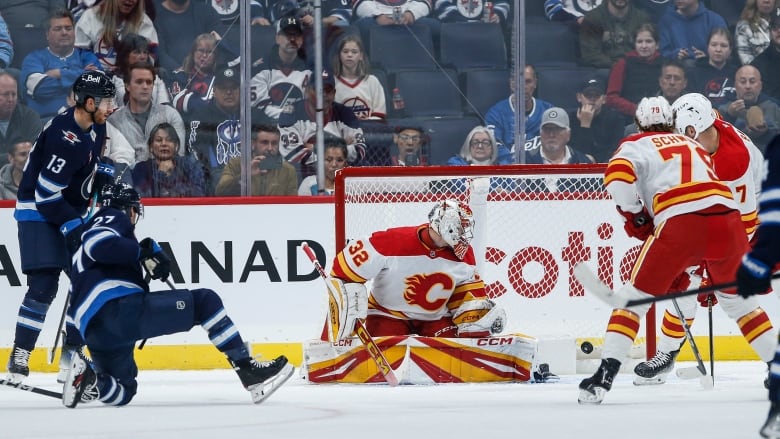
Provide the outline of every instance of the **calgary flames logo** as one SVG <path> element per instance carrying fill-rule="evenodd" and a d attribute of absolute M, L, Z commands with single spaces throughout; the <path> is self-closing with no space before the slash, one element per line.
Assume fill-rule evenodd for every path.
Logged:
<path fill-rule="evenodd" d="M 404 291 L 404 299 L 408 304 L 419 306 L 427 311 L 434 311 L 440 309 L 447 301 L 446 297 L 430 301 L 427 294 L 438 284 L 443 291 L 452 291 L 455 285 L 451 277 L 443 273 L 433 273 L 431 274 L 420 274 L 408 277 L 405 281 L 406 287 Z"/>

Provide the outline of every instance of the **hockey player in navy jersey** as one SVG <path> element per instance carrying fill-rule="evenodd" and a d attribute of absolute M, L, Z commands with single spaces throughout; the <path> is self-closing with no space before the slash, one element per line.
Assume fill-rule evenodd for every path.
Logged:
<path fill-rule="evenodd" d="M 74 256 L 71 277 L 73 288 L 68 312 L 85 341 L 91 355 L 92 363 L 80 352 L 74 356 L 63 390 L 63 404 L 71 409 L 81 402 L 97 400 L 110 405 L 125 405 L 131 401 L 137 390 L 137 368 L 134 358 L 135 341 L 162 335 L 187 331 L 195 325 L 200 325 L 206 330 L 212 343 L 225 354 L 255 403 L 262 402 L 292 375 L 294 368 L 283 355 L 262 364 L 252 358 L 237 329 L 225 310 L 218 294 L 209 289 L 181 289 L 150 292 L 142 270 L 142 263 L 154 279 L 167 279 L 170 269 L 170 260 L 155 240 L 146 237 L 139 243 L 134 235 L 135 224 L 144 212 L 139 195 L 129 184 L 105 185 L 100 197 L 101 207 L 87 224 L 82 246 Z"/>
<path fill-rule="evenodd" d="M 737 293 L 745 297 L 766 292 L 770 287 L 773 267 L 780 261 L 780 136 L 776 136 L 769 144 L 765 153 L 766 161 L 764 169 L 765 173 L 762 185 L 762 191 L 759 197 L 759 219 L 760 223 L 757 233 L 757 240 L 751 251 L 745 255 L 737 272 Z M 769 383 L 769 398 L 771 405 L 768 417 L 760 432 L 762 437 L 776 439 L 780 438 L 780 354 L 776 350 L 774 358 L 770 364 Z"/>
<path fill-rule="evenodd" d="M 31 149 L 19 186 L 14 217 L 17 221 L 22 270 L 27 276 L 28 289 L 19 310 L 15 333 L 14 345 L 8 364 L 9 381 L 19 382 L 29 374 L 29 355 L 34 348 L 48 310 L 57 292 L 60 272 L 68 269 L 70 256 L 78 246 L 88 212 L 93 188 L 99 186 L 101 182 L 113 179 L 113 167 L 99 161 L 106 139 L 106 120 L 115 107 L 115 87 L 110 79 L 100 71 L 89 71 L 81 74 L 73 84 L 76 105 L 60 114 L 46 124 Z M 69 356 L 83 343 L 75 330 L 68 324 L 60 365 L 69 365 Z M 62 382 L 67 371 L 61 371 L 58 381 Z"/>

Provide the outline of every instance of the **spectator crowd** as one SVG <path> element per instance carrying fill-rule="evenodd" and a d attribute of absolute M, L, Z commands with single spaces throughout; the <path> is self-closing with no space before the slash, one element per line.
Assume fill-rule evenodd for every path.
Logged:
<path fill-rule="evenodd" d="M 71 84 L 84 70 L 102 70 L 111 76 L 117 88 L 117 108 L 108 119 L 108 138 L 105 154 L 114 161 L 123 181 L 132 183 L 144 197 L 240 196 L 243 172 L 250 172 L 249 195 L 331 195 L 336 171 L 346 166 L 501 165 L 515 163 L 515 92 L 523 91 L 525 161 L 530 164 L 607 162 L 623 136 L 634 133 L 633 113 L 642 97 L 661 96 L 671 102 L 688 91 L 705 95 L 724 118 L 746 133 L 762 151 L 780 129 L 780 75 L 780 36 L 780 7 L 775 0 L 597 0 L 590 2 L 553 0 L 526 2 L 526 22 L 517 28 L 526 34 L 527 56 L 520 84 L 515 84 L 513 43 L 513 4 L 510 0 L 322 0 L 324 71 L 316 72 L 313 3 L 305 0 L 247 0 L 250 15 L 251 59 L 240 60 L 239 0 L 7 0 L 0 5 L 0 199 L 14 199 L 22 167 L 39 131 L 52 117 L 72 105 Z M 324 157 L 316 154 L 316 79 L 323 81 Z M 251 103 L 251 145 L 242 146 L 239 117 L 242 98 Z M 322 159 L 327 173 L 323 188 L 316 182 L 316 167 Z M 252 77 L 243 89 L 239 76 L 242 63 L 247 63 Z M 535 36 L 550 42 L 543 48 L 532 46 Z"/>

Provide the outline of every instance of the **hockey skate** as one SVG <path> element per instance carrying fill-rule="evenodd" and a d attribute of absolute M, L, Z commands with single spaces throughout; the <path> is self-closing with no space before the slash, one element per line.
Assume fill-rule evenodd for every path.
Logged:
<path fill-rule="evenodd" d="M 65 382 L 63 386 L 63 404 L 69 408 L 74 408 L 80 403 L 87 403 L 96 400 L 99 396 L 97 386 L 97 377 L 90 362 L 82 352 L 78 351 L 72 357 L 72 362 Z"/>
<path fill-rule="evenodd" d="M 243 386 L 250 392 L 252 399 L 255 404 L 261 403 L 271 395 L 291 377 L 294 371 L 294 367 L 289 363 L 286 357 L 282 355 L 271 361 L 265 362 L 259 362 L 251 358 L 234 362 L 231 360 L 231 364 L 238 375 Z"/>
<path fill-rule="evenodd" d="M 611 388 L 614 379 L 620 368 L 621 362 L 613 358 L 602 359 L 599 367 L 593 376 L 584 380 L 579 384 L 580 392 L 578 399 L 579 404 L 600 404 L 603 400 L 605 395 Z"/>
<path fill-rule="evenodd" d="M 56 379 L 58 383 L 62 384 L 65 383 L 71 366 L 73 357 L 76 352 L 82 353 L 82 347 L 73 345 L 63 345 L 61 350 L 61 354 L 59 362 L 59 371 Z"/>
<path fill-rule="evenodd" d="M 761 429 L 760 434 L 763 438 L 776 439 L 780 439 L 780 403 L 772 401 L 767 419 Z"/>
<path fill-rule="evenodd" d="M 676 358 L 679 353 L 679 349 L 668 353 L 660 351 L 650 360 L 637 364 L 633 371 L 637 375 L 634 379 L 633 383 L 638 386 L 647 385 L 657 385 L 664 384 L 669 373 L 673 370 Z"/>
<path fill-rule="evenodd" d="M 31 353 L 32 352 L 14 345 L 9 360 L 7 367 L 8 375 L 7 380 L 13 383 L 21 383 L 25 377 L 29 376 L 29 358 Z"/>

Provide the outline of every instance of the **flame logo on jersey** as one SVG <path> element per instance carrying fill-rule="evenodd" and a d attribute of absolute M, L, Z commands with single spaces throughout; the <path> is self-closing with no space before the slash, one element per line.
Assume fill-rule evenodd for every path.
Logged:
<path fill-rule="evenodd" d="M 427 311 L 435 311 L 439 309 L 446 303 L 448 299 L 442 298 L 431 301 L 428 298 L 428 293 L 434 289 L 438 284 L 443 291 L 453 291 L 455 287 L 454 282 L 451 277 L 440 272 L 429 274 L 418 274 L 406 278 L 405 283 L 406 287 L 403 294 L 405 300 L 408 304 L 419 306 Z"/>
<path fill-rule="evenodd" d="M 62 130 L 63 137 L 63 141 L 64 140 L 70 143 L 71 145 L 75 145 L 76 143 L 80 143 L 81 141 L 76 134 L 70 131 L 68 131 Z"/>

